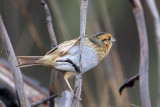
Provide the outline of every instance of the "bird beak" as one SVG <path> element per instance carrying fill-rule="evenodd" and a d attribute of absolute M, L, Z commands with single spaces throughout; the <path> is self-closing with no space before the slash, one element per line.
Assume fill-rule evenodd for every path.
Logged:
<path fill-rule="evenodd" d="M 114 38 L 112 38 L 111 41 L 114 42 L 117 40 Z"/>

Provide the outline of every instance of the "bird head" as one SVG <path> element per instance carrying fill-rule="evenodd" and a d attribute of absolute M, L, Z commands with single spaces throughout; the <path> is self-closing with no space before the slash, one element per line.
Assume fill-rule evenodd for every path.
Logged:
<path fill-rule="evenodd" d="M 97 33 L 89 37 L 89 38 L 91 41 L 99 46 L 104 47 L 107 51 L 110 50 L 111 46 L 112 46 L 112 42 L 116 40 L 112 37 L 112 35 L 111 34 L 104 32 L 99 32 L 101 33 Z"/>

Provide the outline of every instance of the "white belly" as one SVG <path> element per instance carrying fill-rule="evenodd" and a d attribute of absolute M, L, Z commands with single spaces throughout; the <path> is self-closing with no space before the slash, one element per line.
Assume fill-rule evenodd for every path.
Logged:
<path fill-rule="evenodd" d="M 97 56 L 96 58 L 96 53 L 94 49 L 95 48 L 89 48 L 91 47 L 84 46 L 82 57 L 82 72 L 85 72 L 96 66 L 98 63 Z M 68 51 L 69 54 L 58 59 L 59 60 L 64 60 L 69 59 L 73 61 L 71 62 L 74 62 L 78 67 L 79 65 L 79 46 L 75 46 Z M 75 68 L 72 66 L 73 65 L 67 62 L 56 62 L 55 67 L 57 70 L 64 71 L 68 71 L 75 72 Z"/>

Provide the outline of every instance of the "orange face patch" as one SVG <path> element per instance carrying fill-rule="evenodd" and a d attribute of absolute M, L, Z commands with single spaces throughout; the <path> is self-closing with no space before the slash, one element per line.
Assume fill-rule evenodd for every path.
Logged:
<path fill-rule="evenodd" d="M 112 39 L 112 36 L 110 34 L 106 33 L 107 34 L 101 35 L 100 34 L 99 39 L 103 41 L 104 40 L 108 39 L 108 38 Z"/>
<path fill-rule="evenodd" d="M 108 33 L 98 36 L 99 38 L 103 43 L 106 50 L 107 52 L 108 50 L 108 48 L 111 47 L 112 41 L 111 43 L 112 36 L 109 34 Z"/>

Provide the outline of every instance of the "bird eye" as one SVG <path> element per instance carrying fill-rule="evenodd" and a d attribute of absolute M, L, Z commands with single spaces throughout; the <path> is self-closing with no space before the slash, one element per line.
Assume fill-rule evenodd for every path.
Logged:
<path fill-rule="evenodd" d="M 108 39 L 110 42 L 111 38 L 111 37 L 109 37 Z"/>

